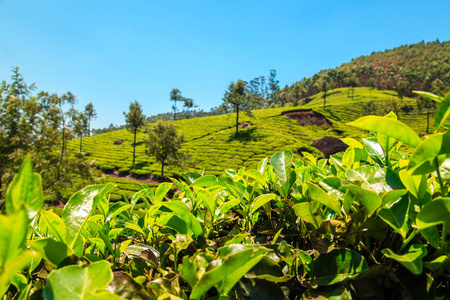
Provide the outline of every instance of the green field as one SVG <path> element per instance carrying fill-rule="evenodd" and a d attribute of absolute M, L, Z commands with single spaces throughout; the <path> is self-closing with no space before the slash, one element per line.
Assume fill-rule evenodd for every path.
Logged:
<path fill-rule="evenodd" d="M 395 99 L 400 102 L 395 91 L 380 91 L 367 88 L 355 88 L 353 100 L 347 96 L 347 87 L 328 91 L 327 106 L 323 108 L 322 93 L 315 95 L 309 103 L 305 105 L 265 109 L 252 111 L 253 117 L 242 114 L 239 122 L 249 122 L 253 125 L 240 130 L 240 136 L 234 137 L 235 114 L 222 115 L 191 119 L 178 120 L 174 122 L 179 132 L 184 134 L 185 140 L 182 150 L 188 153 L 192 158 L 184 170 L 169 166 L 165 168 L 165 173 L 169 176 L 176 176 L 186 172 L 199 172 L 204 170 L 205 174 L 222 174 L 224 169 L 236 169 L 243 166 L 254 167 L 262 159 L 276 152 L 289 149 L 296 153 L 300 150 L 321 155 L 319 151 L 312 147 L 313 140 L 326 136 L 345 137 L 359 137 L 364 133 L 345 124 L 362 116 L 362 106 L 367 101 L 374 100 L 378 109 L 382 109 L 388 99 Z M 139 175 L 160 174 L 161 165 L 145 153 L 145 142 L 146 134 L 144 128 L 137 134 L 136 161 L 136 168 L 132 171 L 133 134 L 125 130 L 116 131 L 89 137 L 83 139 L 83 150 L 101 170 L 119 170 L 125 174 L 129 172 Z M 325 116 L 333 128 L 328 128 L 324 126 L 299 126 L 296 120 L 291 120 L 281 114 L 285 112 L 300 109 L 311 109 Z M 426 117 L 425 113 L 417 114 L 414 110 L 416 101 L 405 97 L 401 103 L 405 108 L 399 112 L 399 119 L 406 123 L 419 133 L 424 133 L 426 129 Z M 72 140 L 69 147 L 76 151 L 79 147 L 79 140 Z M 124 143 L 120 145 L 113 144 L 116 139 L 123 139 Z M 430 118 L 430 129 L 434 127 L 433 118 Z"/>

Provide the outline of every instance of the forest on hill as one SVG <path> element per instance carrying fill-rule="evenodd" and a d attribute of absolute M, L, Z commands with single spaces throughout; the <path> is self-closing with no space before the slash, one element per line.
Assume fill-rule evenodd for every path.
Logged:
<path fill-rule="evenodd" d="M 412 90 L 435 92 L 435 87 L 445 92 L 450 88 L 450 41 L 441 42 L 437 40 L 433 42 L 422 42 L 409 45 L 405 45 L 384 51 L 374 52 L 370 55 L 357 57 L 350 62 L 343 64 L 339 67 L 321 71 L 308 78 L 304 78 L 278 91 L 276 102 L 281 103 L 291 102 L 297 103 L 301 100 L 328 89 L 346 87 L 350 89 L 357 86 L 377 88 L 381 90 L 395 90 L 402 96 L 413 96 Z"/>

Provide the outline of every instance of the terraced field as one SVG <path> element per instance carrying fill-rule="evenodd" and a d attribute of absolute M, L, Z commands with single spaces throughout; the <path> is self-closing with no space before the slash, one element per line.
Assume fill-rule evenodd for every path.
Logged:
<path fill-rule="evenodd" d="M 235 114 L 181 120 L 173 122 L 178 130 L 184 134 L 185 140 L 182 150 L 190 154 L 192 158 L 184 170 L 170 166 L 165 168 L 167 176 L 177 176 L 185 172 L 198 171 L 204 170 L 205 174 L 220 174 L 226 169 L 238 168 L 244 166 L 254 167 L 260 160 L 278 151 L 289 149 L 295 152 L 302 151 L 307 151 L 321 154 L 318 150 L 312 147 L 313 140 L 326 136 L 343 137 L 358 137 L 364 133 L 345 124 L 362 116 L 362 105 L 370 99 L 374 100 L 377 107 L 382 108 L 389 99 L 398 99 L 395 92 L 372 90 L 365 88 L 355 88 L 353 100 L 347 97 L 347 88 L 342 88 L 329 91 L 327 98 L 327 106 L 323 108 L 322 94 L 316 94 L 308 104 L 295 107 L 286 107 L 258 110 L 253 111 L 253 117 L 242 115 L 239 122 L 250 122 L 251 126 L 241 129 L 239 137 L 234 137 Z M 122 130 L 89 137 L 83 139 L 83 150 L 95 163 L 98 167 L 105 171 L 119 170 L 123 174 L 130 172 L 136 176 L 154 174 L 159 175 L 161 166 L 152 157 L 148 157 L 145 153 L 145 142 L 146 134 L 143 129 L 137 134 L 136 160 L 137 164 L 135 169 L 131 170 L 132 165 L 133 137 L 132 133 Z M 314 125 L 305 127 L 299 126 L 297 120 L 287 118 L 282 112 L 310 109 L 324 116 L 332 127 Z M 404 97 L 402 102 L 406 109 L 400 111 L 399 119 L 408 124 L 419 133 L 426 131 L 426 114 L 419 115 L 413 111 L 415 100 Z M 76 150 L 79 146 L 78 140 L 72 140 L 69 146 Z M 118 145 L 113 144 L 116 139 L 124 139 L 123 144 Z M 430 117 L 430 129 L 435 125 Z"/>

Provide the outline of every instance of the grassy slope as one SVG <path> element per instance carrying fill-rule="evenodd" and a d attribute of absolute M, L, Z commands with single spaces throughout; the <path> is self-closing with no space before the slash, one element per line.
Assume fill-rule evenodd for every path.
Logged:
<path fill-rule="evenodd" d="M 241 130 L 238 138 L 234 138 L 234 130 L 235 114 L 180 120 L 174 122 L 179 131 L 184 133 L 185 139 L 183 150 L 188 152 L 192 157 L 192 162 L 184 171 L 177 168 L 166 167 L 168 177 L 178 175 L 184 172 L 205 170 L 206 174 L 221 174 L 226 169 L 237 169 L 243 166 L 254 167 L 262 159 L 278 151 L 289 149 L 295 151 L 302 148 L 314 153 L 320 153 L 311 146 L 313 140 L 326 136 L 347 137 L 358 137 L 363 133 L 344 124 L 362 116 L 361 107 L 363 102 L 372 99 L 376 101 L 378 107 L 382 107 L 387 99 L 396 98 L 396 93 L 391 91 L 381 91 L 375 90 L 371 92 L 369 88 L 356 88 L 353 100 L 347 97 L 347 88 L 331 90 L 327 100 L 327 107 L 323 109 L 323 100 L 320 94 L 314 96 L 312 101 L 306 105 L 297 107 L 287 107 L 258 110 L 253 111 L 253 118 L 245 115 L 240 118 L 240 122 L 246 121 L 251 122 L 252 126 Z M 89 137 L 83 139 L 83 149 L 95 162 L 99 167 L 131 168 L 133 135 L 125 130 L 122 130 Z M 303 109 L 312 109 L 324 115 L 332 123 L 333 129 L 324 129 L 318 126 L 300 127 L 296 122 L 280 115 L 285 111 Z M 160 164 L 145 154 L 145 145 L 144 140 L 146 135 L 142 129 L 137 136 L 136 158 L 138 173 L 145 173 L 160 174 Z M 424 132 L 426 125 L 425 115 L 418 116 L 412 112 L 401 112 L 399 119 L 405 122 L 418 132 Z M 415 101 L 404 97 L 403 104 L 414 105 Z M 78 140 L 74 140 L 69 145 L 76 150 L 79 145 Z M 119 138 L 124 140 L 123 145 L 114 145 L 114 141 Z"/>

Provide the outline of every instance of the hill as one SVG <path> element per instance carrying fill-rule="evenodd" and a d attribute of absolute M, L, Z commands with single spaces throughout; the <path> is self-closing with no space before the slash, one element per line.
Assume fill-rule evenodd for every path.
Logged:
<path fill-rule="evenodd" d="M 417 90 L 434 92 L 435 86 L 444 91 L 448 91 L 450 84 L 450 41 L 441 42 L 437 41 L 425 43 L 423 41 L 417 44 L 405 45 L 384 51 L 374 52 L 370 55 L 358 57 L 349 62 L 335 68 L 323 70 L 309 78 L 305 78 L 286 87 L 278 93 L 278 102 L 297 102 L 301 99 L 309 97 L 321 91 L 321 82 L 325 81 L 334 88 L 357 86 L 367 87 L 371 86 L 386 90 L 395 90 L 406 96 L 413 96 L 412 91 Z"/>
<path fill-rule="evenodd" d="M 204 170 L 205 174 L 219 175 L 226 169 L 237 169 L 243 166 L 255 167 L 259 161 L 276 152 L 288 149 L 298 153 L 304 151 L 321 155 L 319 151 L 312 146 L 313 141 L 327 136 L 338 137 L 359 137 L 364 133 L 345 124 L 366 114 L 368 102 L 372 107 L 370 113 L 382 114 L 388 110 L 396 111 L 400 119 L 419 133 L 426 132 L 426 114 L 417 112 L 415 99 L 404 97 L 402 102 L 395 91 L 372 90 L 368 88 L 355 88 L 353 98 L 349 97 L 346 88 L 332 89 L 327 94 L 327 106 L 323 107 L 322 93 L 312 96 L 309 103 L 296 107 L 292 106 L 252 111 L 253 117 L 243 115 L 241 122 L 251 126 L 240 129 L 239 137 L 234 137 L 234 114 L 214 116 L 173 121 L 179 132 L 184 134 L 185 140 L 182 150 L 193 156 L 185 170 L 168 166 L 167 171 L 168 176 L 178 176 L 186 172 L 200 172 Z M 124 176 L 130 174 L 136 178 L 160 174 L 160 164 L 145 154 L 145 130 L 141 130 L 137 136 L 136 159 L 136 168 L 132 169 L 133 134 L 125 130 L 119 130 L 89 137 L 83 139 L 83 151 L 104 173 L 115 173 Z M 78 149 L 80 140 L 72 140 L 69 146 L 74 150 Z M 114 144 L 119 139 L 123 140 L 122 145 Z M 317 118 L 310 118 L 315 112 Z M 302 123 L 298 121 L 303 115 Z M 314 113 L 304 113 L 309 110 Z"/>

